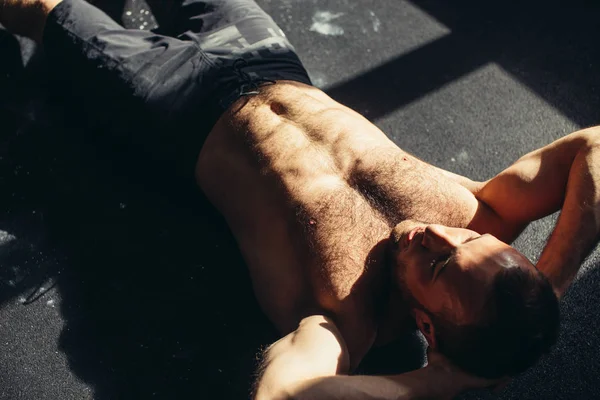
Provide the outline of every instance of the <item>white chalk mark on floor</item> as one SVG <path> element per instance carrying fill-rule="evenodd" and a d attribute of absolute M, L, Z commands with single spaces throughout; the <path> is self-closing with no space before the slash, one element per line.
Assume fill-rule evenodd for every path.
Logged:
<path fill-rule="evenodd" d="M 340 26 L 336 24 L 330 23 L 345 14 L 343 13 L 333 13 L 329 11 L 317 11 L 312 18 L 312 24 L 310 30 L 324 35 L 333 36 L 339 36 L 344 34 L 344 29 Z"/>
<path fill-rule="evenodd" d="M 8 232 L 0 230 L 0 245 L 4 245 L 16 240 L 16 237 L 13 235 L 8 233 Z"/>
<path fill-rule="evenodd" d="M 456 157 L 456 161 L 464 163 L 465 162 L 468 162 L 469 158 L 470 158 L 466 150 L 462 149 Z"/>
<path fill-rule="evenodd" d="M 373 29 L 374 32 L 379 32 L 379 30 L 381 26 L 381 22 L 379 18 L 377 17 L 373 11 L 369 11 L 372 21 Z"/>

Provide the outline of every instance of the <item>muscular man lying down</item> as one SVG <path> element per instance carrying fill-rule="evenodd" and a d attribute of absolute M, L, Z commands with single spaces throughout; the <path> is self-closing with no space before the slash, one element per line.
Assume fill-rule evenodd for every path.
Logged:
<path fill-rule="evenodd" d="M 401 150 L 372 123 L 314 87 L 283 31 L 251 0 L 183 0 L 172 25 L 161 30 L 168 36 L 121 27 L 99 10 L 81 0 L 4 0 L 0 22 L 13 32 L 31 37 L 43 44 L 53 78 L 84 105 L 91 125 L 96 131 L 109 132 L 188 174 L 226 218 L 249 268 L 257 300 L 283 337 L 266 350 L 254 393 L 256 399 L 319 398 L 449 398 L 468 388 L 490 385 L 524 371 L 549 350 L 556 339 L 559 321 L 557 298 L 563 294 L 596 241 L 599 233 L 600 133 L 597 127 L 575 132 L 525 156 L 492 179 L 481 183 L 434 167 Z M 371 347 L 391 341 L 403 331 L 417 326 L 431 347 L 428 367 L 393 377 L 351 375 Z M 530 222 L 562 209 L 562 214 L 536 266 L 509 245 Z M 138 129 L 148 119 L 154 129 Z"/>

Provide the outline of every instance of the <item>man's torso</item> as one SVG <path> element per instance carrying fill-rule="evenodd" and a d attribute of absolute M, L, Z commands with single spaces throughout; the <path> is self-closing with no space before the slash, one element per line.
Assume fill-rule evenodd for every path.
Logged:
<path fill-rule="evenodd" d="M 463 182 L 469 182 L 433 167 L 402 151 L 375 126 L 358 114 L 336 102 L 319 90 L 299 83 L 279 82 L 274 85 L 261 87 L 261 95 L 240 99 L 221 118 L 207 139 L 199 157 L 196 174 L 198 182 L 208 197 L 226 218 L 249 268 L 257 298 L 262 308 L 283 334 L 293 331 L 302 317 L 322 312 L 333 317 L 346 340 L 351 353 L 364 353 L 373 342 L 377 331 L 379 302 L 385 300 L 384 281 L 389 278 L 384 267 L 385 245 L 392 226 L 405 219 L 463 227 L 481 225 L 490 217 Z"/>

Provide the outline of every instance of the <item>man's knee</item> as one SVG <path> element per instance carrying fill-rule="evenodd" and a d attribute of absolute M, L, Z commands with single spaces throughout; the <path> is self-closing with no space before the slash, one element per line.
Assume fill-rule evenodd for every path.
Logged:
<path fill-rule="evenodd" d="M 41 42 L 47 17 L 50 13 L 63 0 L 2 0 L 0 3 L 0 22 L 6 29 L 12 33 L 30 38 L 39 43 Z"/>

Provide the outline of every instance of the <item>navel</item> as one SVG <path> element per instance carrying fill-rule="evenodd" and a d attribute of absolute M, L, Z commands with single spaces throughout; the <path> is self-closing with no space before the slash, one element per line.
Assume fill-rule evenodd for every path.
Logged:
<path fill-rule="evenodd" d="M 281 115 L 285 113 L 286 111 L 286 107 L 281 103 L 276 101 L 272 101 L 270 104 L 270 107 L 271 111 L 278 115 Z"/>

